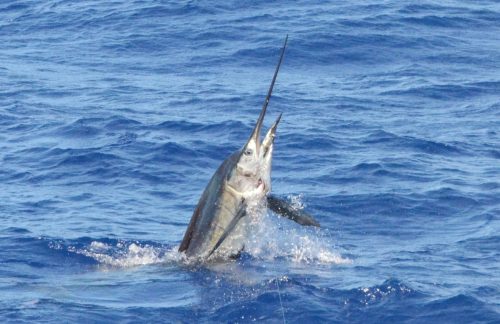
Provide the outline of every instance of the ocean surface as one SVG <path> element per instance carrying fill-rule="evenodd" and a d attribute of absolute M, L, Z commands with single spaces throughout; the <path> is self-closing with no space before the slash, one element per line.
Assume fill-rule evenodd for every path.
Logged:
<path fill-rule="evenodd" d="M 330 323 L 500 323 L 500 2 L 491 0 L 397 1 L 136 1 L 2 0 L 0 10 L 0 323 L 212 322 Z M 273 161 L 273 192 L 315 216 L 322 228 L 303 227 L 269 212 L 245 253 L 237 261 L 194 267 L 177 250 L 200 194 L 218 165 L 246 142 L 259 113 L 287 33 L 288 47 L 269 107 L 266 128 L 282 112 Z"/>

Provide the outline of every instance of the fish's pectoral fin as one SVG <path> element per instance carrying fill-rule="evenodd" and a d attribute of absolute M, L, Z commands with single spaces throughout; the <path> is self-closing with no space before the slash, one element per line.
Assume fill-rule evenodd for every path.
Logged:
<path fill-rule="evenodd" d="M 231 221 L 217 242 L 208 255 L 207 258 L 211 256 L 224 241 L 236 226 L 241 218 L 243 218 L 246 214 L 246 203 L 242 203 L 240 207 L 240 208 L 235 216 Z"/>
<path fill-rule="evenodd" d="M 317 221 L 310 215 L 301 210 L 297 210 L 296 208 L 292 207 L 289 202 L 273 195 L 268 195 L 267 198 L 268 208 L 274 212 L 282 216 L 294 221 L 299 224 L 305 226 L 315 226 L 320 227 L 319 221 Z"/>

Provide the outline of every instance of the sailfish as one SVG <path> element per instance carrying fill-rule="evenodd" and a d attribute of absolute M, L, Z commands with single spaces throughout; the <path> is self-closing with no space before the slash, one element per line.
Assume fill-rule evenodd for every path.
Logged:
<path fill-rule="evenodd" d="M 281 114 L 267 132 L 264 139 L 260 141 L 261 130 L 273 89 L 284 55 L 288 39 L 287 35 L 266 97 L 257 121 L 249 138 L 243 147 L 229 156 L 219 167 L 214 174 L 203 192 L 196 207 L 179 248 L 179 252 L 184 252 L 188 258 L 195 258 L 201 261 L 216 259 L 235 258 L 244 248 L 245 240 L 251 227 L 250 223 L 257 215 L 261 215 L 266 212 L 267 208 L 302 225 L 320 226 L 318 222 L 308 214 L 291 206 L 287 201 L 271 194 L 271 169 L 274 141 Z"/>

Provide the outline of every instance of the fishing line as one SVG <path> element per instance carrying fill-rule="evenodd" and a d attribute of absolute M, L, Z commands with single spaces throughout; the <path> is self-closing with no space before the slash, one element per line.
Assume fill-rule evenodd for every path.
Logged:
<path fill-rule="evenodd" d="M 279 279 L 280 278 L 276 277 L 276 282 L 278 293 L 281 309 L 283 319 L 283 323 L 286 323 L 284 311 L 284 309 L 281 296 L 279 284 Z"/>

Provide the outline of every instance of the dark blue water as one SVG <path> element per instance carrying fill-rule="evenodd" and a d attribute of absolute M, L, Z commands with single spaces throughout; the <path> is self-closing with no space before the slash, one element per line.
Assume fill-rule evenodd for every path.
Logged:
<path fill-rule="evenodd" d="M 65 1 L 3 1 L 0 5 L 0 322 L 299 322 L 409 322 L 500 322 L 500 4 L 496 1 L 432 1 L 270 2 Z M 207 267 L 190 267 L 176 251 L 201 192 L 221 160 L 245 143 L 260 110 L 286 33 L 290 41 L 268 113 L 267 125 L 283 111 L 275 146 L 273 192 L 304 208 L 321 222 L 322 229 L 304 228 L 269 213 L 255 239 L 239 261 Z"/>

